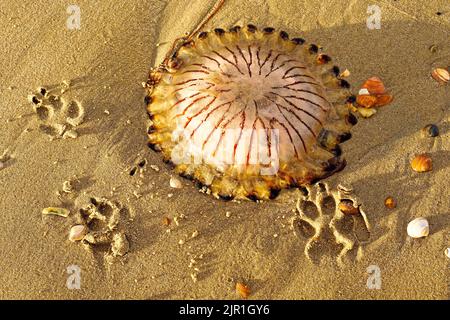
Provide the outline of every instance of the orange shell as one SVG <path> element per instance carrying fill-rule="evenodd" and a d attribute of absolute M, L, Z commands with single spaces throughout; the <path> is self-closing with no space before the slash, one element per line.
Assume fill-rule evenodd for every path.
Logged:
<path fill-rule="evenodd" d="M 344 199 L 339 203 L 338 208 L 346 215 L 355 215 L 359 214 L 359 210 L 358 208 L 353 206 L 353 202 L 350 200 Z"/>
<path fill-rule="evenodd" d="M 419 172 L 424 172 L 431 171 L 432 169 L 432 161 L 430 157 L 428 155 L 424 154 L 420 154 L 420 155 L 415 156 L 413 160 L 411 162 L 411 166 L 414 171 Z"/>
<path fill-rule="evenodd" d="M 441 68 L 437 68 L 432 71 L 432 77 L 437 81 L 444 84 L 445 83 L 447 83 L 450 79 L 450 75 L 448 71 L 448 70 Z"/>
<path fill-rule="evenodd" d="M 376 97 L 376 100 L 375 107 L 379 107 L 384 106 L 392 102 L 393 98 L 393 96 L 388 94 L 383 94 L 385 95 L 380 95 Z"/>
<path fill-rule="evenodd" d="M 377 98 L 376 96 L 368 95 L 358 95 L 356 100 L 357 104 L 366 108 L 371 108 L 375 106 L 377 102 Z"/>
<path fill-rule="evenodd" d="M 373 95 L 382 95 L 386 93 L 386 90 L 384 85 L 380 78 L 376 77 L 372 77 L 368 79 L 367 79 L 363 85 L 362 84 L 362 88 L 366 88 L 372 96 Z"/>
<path fill-rule="evenodd" d="M 390 196 L 386 198 L 384 203 L 387 208 L 392 209 L 396 208 L 397 202 L 396 204 L 396 200 L 392 197 Z"/>
<path fill-rule="evenodd" d="M 236 285 L 236 291 L 240 296 L 241 298 L 246 299 L 249 297 L 250 293 L 250 288 L 246 285 L 240 282 L 239 281 Z"/>

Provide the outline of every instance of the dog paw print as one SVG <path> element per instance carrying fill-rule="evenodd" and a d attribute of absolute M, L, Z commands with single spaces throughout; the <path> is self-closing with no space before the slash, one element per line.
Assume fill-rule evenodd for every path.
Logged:
<path fill-rule="evenodd" d="M 130 246 L 122 221 L 128 213 L 127 209 L 116 202 L 111 201 L 105 198 L 91 198 L 90 203 L 80 209 L 80 222 L 88 228 L 82 242 L 87 248 L 91 249 L 96 253 L 102 253 L 104 257 L 108 260 L 115 257 L 123 256 L 128 253 Z"/>
<path fill-rule="evenodd" d="M 304 252 L 307 258 L 314 263 L 318 264 L 327 257 L 333 257 L 340 266 L 344 263 L 344 259 L 350 258 L 350 252 L 355 256 L 360 254 L 359 249 L 363 244 L 368 242 L 370 237 L 369 226 L 366 215 L 361 208 L 351 196 L 348 191 L 338 190 L 334 191 L 330 191 L 327 185 L 319 182 L 316 187 L 305 189 L 306 192 L 298 199 L 297 206 L 297 213 L 292 222 L 292 226 L 295 234 L 304 246 Z"/>
<path fill-rule="evenodd" d="M 75 100 L 67 100 L 61 95 L 64 93 L 64 89 L 58 90 L 49 90 L 45 88 L 40 88 L 28 97 L 39 122 L 39 130 L 53 139 L 65 138 L 76 138 L 78 135 L 76 128 L 83 123 L 85 114 L 84 109 L 80 103 Z"/>

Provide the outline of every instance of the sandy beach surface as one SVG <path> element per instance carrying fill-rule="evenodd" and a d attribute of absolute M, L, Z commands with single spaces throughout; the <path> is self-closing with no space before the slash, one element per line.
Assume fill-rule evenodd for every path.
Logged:
<path fill-rule="evenodd" d="M 198 191 L 192 182 L 181 179 L 183 188 L 175 189 L 168 184 L 173 172 L 146 144 L 147 119 L 142 82 L 146 81 L 150 68 L 160 62 L 174 40 L 195 28 L 213 5 L 215 1 L 158 1 L 154 0 L 98 1 L 79 0 L 73 1 L 0 1 L 1 68 L 0 73 L 0 299 L 240 299 L 235 289 L 237 281 L 250 287 L 250 299 L 446 299 L 450 298 L 449 261 L 444 252 L 450 245 L 450 97 L 448 85 L 439 85 L 430 75 L 434 67 L 448 68 L 450 59 L 450 6 L 446 0 L 368 1 L 364 0 L 280 1 L 227 1 L 204 29 L 252 23 L 260 27 L 271 26 L 321 45 L 337 65 L 352 72 L 348 79 L 355 93 L 368 77 L 379 76 L 395 99 L 368 119 L 360 118 L 352 132 L 353 138 L 341 145 L 348 165 L 344 170 L 322 181 L 324 188 L 334 195 L 339 185 L 348 189 L 364 215 L 341 220 L 334 209 L 318 207 L 323 215 L 314 218 L 321 235 L 315 239 L 303 227 L 296 208 L 300 190 L 284 190 L 276 200 L 259 203 L 248 201 L 223 202 Z M 97 244 L 85 245 L 67 240 L 72 225 L 85 222 L 85 212 L 96 212 L 107 218 L 91 228 L 100 232 L 113 225 L 114 239 L 97 239 Z M 406 233 L 407 223 L 417 217 L 426 217 L 430 225 L 429 237 L 413 240 Z M 413 155 L 427 152 L 433 160 L 433 170 L 425 173 L 414 172 L 409 165 Z M 381 29 L 372 30 L 367 27 L 368 7 L 375 4 L 381 9 Z M 46 109 L 35 110 L 28 97 L 38 92 L 41 86 L 47 90 Z M 70 4 L 80 8 L 80 28 L 71 30 L 67 24 L 71 15 Z M 437 124 L 441 133 L 435 138 L 423 137 L 420 130 L 427 124 Z M 68 217 L 41 214 L 46 207 L 61 207 L 70 211 Z M 387 209 L 383 202 L 389 195 L 396 199 L 397 208 Z M 79 290 L 74 287 L 74 276 L 79 276 Z M 322 192 L 312 185 L 311 195 Z"/>

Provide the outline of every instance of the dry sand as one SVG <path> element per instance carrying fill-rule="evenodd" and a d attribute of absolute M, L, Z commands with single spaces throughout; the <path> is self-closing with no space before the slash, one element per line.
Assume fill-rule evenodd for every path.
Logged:
<path fill-rule="evenodd" d="M 1 68 L 0 75 L 0 154 L 5 167 L 0 170 L 0 299 L 59 299 L 131 298 L 146 299 L 238 299 L 234 289 L 236 281 L 243 281 L 251 287 L 251 299 L 419 299 L 449 299 L 449 261 L 443 250 L 450 245 L 450 171 L 449 86 L 440 86 L 429 76 L 433 67 L 449 65 L 450 8 L 446 0 L 416 1 L 335 1 L 228 1 L 205 28 L 251 23 L 261 26 L 271 25 L 321 45 L 340 67 L 352 71 L 349 80 L 355 91 L 369 76 L 380 75 L 396 100 L 369 119 L 361 119 L 353 131 L 353 138 L 342 146 L 348 163 L 345 170 L 323 181 L 333 191 L 339 183 L 350 188 L 367 216 L 369 231 L 361 224 L 350 221 L 341 228 L 338 238 L 354 241 L 353 249 L 341 256 L 334 236 L 323 223 L 324 231 L 307 259 L 305 248 L 308 240 L 293 231 L 292 222 L 299 191 L 283 191 L 280 197 L 271 202 L 223 202 L 198 192 L 190 182 L 183 180 L 183 189 L 172 189 L 169 185 L 171 172 L 156 154 L 146 147 L 146 118 L 141 84 L 152 66 L 159 62 L 173 40 L 194 28 L 212 5 L 214 1 L 69 1 L 0 1 Z M 121 207 L 118 230 L 125 233 L 130 243 L 130 251 L 125 256 L 112 259 L 108 256 L 109 244 L 93 246 L 90 250 L 68 240 L 68 233 L 89 198 L 103 199 Z M 40 119 L 26 98 L 40 86 L 51 88 L 63 99 L 53 105 L 74 103 L 65 112 L 58 111 L 51 120 Z M 419 215 L 429 219 L 431 231 L 426 239 L 410 239 L 406 234 L 406 223 Z M 434 160 L 433 172 L 418 174 L 410 169 L 409 160 L 417 152 L 428 152 Z M 55 124 L 74 123 L 79 136 L 75 139 L 51 139 L 46 123 Z M 66 29 L 67 6 L 73 2 L 81 8 L 81 30 Z M 381 30 L 369 30 L 366 25 L 368 6 L 377 3 L 382 11 Z M 75 264 L 81 269 L 81 290 L 70 290 L 66 287 L 67 267 Z M 368 289 L 369 265 L 377 265 L 381 273 L 381 289 Z M 41 210 L 50 206 L 66 207 L 72 212 L 68 218 L 43 216 Z M 428 123 L 437 123 L 442 134 L 434 139 L 421 138 L 420 129 Z M 396 210 L 385 209 L 383 201 L 389 194 L 399 201 Z M 128 172 L 142 160 L 147 163 L 132 176 Z M 62 191 L 64 181 L 73 181 L 73 192 Z M 165 216 L 179 221 L 167 227 L 161 222 Z M 78 117 L 80 124 L 65 120 Z"/>

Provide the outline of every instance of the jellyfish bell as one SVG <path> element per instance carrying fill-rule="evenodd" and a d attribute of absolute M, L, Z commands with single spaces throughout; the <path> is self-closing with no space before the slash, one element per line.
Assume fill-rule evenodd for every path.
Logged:
<path fill-rule="evenodd" d="M 147 110 L 153 123 L 148 131 L 149 144 L 154 150 L 162 151 L 164 158 L 173 162 L 178 173 L 192 178 L 210 189 L 214 195 L 229 199 L 234 198 L 269 199 L 284 188 L 309 184 L 341 170 L 345 165 L 339 144 L 351 138 L 350 129 L 357 122 L 346 105 L 354 99 L 350 92 L 348 83 L 338 77 L 339 69 L 331 64 L 331 58 L 321 53 L 316 45 L 307 45 L 303 39 L 298 38 L 290 39 L 286 32 L 277 32 L 272 28 L 266 28 L 260 31 L 253 24 L 243 28 L 234 27 L 228 31 L 217 29 L 211 32 L 201 32 L 195 40 L 190 40 L 187 45 L 180 45 L 162 67 L 152 72 L 147 83 Z"/>

